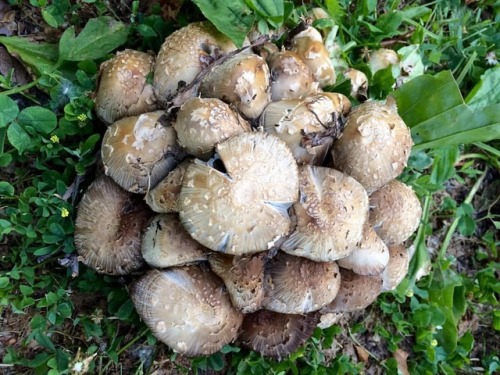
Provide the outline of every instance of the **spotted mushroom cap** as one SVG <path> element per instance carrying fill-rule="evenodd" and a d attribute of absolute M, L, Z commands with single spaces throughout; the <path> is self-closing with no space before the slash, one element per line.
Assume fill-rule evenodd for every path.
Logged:
<path fill-rule="evenodd" d="M 138 270 L 143 267 L 144 261 L 140 253 L 142 233 L 151 213 L 142 200 L 119 187 L 113 180 L 105 176 L 101 176 L 93 182 L 84 195 L 78 206 L 74 239 L 79 258 L 83 263 L 101 273 L 113 275 L 124 275 Z"/>
<path fill-rule="evenodd" d="M 209 355 L 218 351 L 225 345 L 233 341 L 237 336 L 243 317 L 232 305 L 228 295 L 224 291 L 224 283 L 209 270 L 204 270 L 198 266 L 187 266 L 185 267 L 175 267 L 163 270 L 150 270 L 132 285 L 131 292 L 131 297 L 139 315 L 157 338 L 175 351 L 187 356 Z"/>
<path fill-rule="evenodd" d="M 408 252 L 403 245 L 393 245 L 389 247 L 390 258 L 387 266 L 382 274 L 383 283 L 382 287 L 382 291 L 389 291 L 393 290 L 398 286 L 408 273 L 409 265 L 410 258 Z"/>
<path fill-rule="evenodd" d="M 154 57 L 146 53 L 127 49 L 117 53 L 115 57 L 103 63 L 101 66 L 99 85 L 95 100 L 95 110 L 98 117 L 106 124 L 110 124 L 121 118 L 125 117 L 138 115 L 142 113 L 154 111 L 157 107 L 152 85 L 148 81 L 148 76 L 152 71 L 154 63 Z"/>
<path fill-rule="evenodd" d="M 137 116 L 124 118 L 109 126 L 104 136 L 101 152 L 106 174 L 111 177 L 123 188 L 133 193 L 145 193 L 165 177 L 182 159 L 182 154 L 176 140 L 176 134 L 174 128 L 163 121 L 164 111 L 156 111 Z"/>
<path fill-rule="evenodd" d="M 183 180 L 183 184 L 179 200 L 181 222 L 193 238 L 210 249 L 234 255 L 241 255 L 270 249 L 278 239 L 288 233 L 290 226 L 290 219 L 286 210 L 298 199 L 298 181 L 297 166 L 290 151 L 285 144 L 276 137 L 265 133 L 243 133 L 219 144 L 216 148 L 220 160 L 212 165 L 199 161 L 189 166 Z M 221 171 L 215 167 L 220 162 L 224 163 Z"/>
<path fill-rule="evenodd" d="M 293 205 L 297 223 L 296 228 L 281 246 L 282 250 L 292 255 L 306 257 L 312 260 L 325 262 L 337 260 L 346 256 L 353 251 L 362 238 L 364 225 L 368 215 L 368 195 L 361 185 L 352 178 L 343 173 L 330 168 L 311 166 L 299 166 L 300 188 L 300 201 Z"/>

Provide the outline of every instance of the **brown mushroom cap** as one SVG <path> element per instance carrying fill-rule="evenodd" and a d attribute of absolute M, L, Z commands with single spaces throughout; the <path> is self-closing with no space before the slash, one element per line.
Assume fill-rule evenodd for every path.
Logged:
<path fill-rule="evenodd" d="M 156 99 L 153 92 L 153 88 L 151 84 L 147 83 L 147 79 L 153 68 L 154 61 L 154 57 L 146 53 L 127 49 L 117 53 L 115 57 L 105 62 L 101 66 L 100 79 L 95 102 L 95 110 L 98 117 L 107 124 L 110 124 L 121 118 L 125 117 L 138 115 L 142 113 L 154 111 L 156 108 Z"/>
<path fill-rule="evenodd" d="M 169 125 L 163 123 L 163 111 L 156 111 L 122 119 L 109 126 L 103 138 L 102 153 L 102 158 L 105 168 L 106 174 L 113 178 L 122 188 L 135 193 L 144 193 L 155 186 L 161 180 L 176 166 L 183 156 L 177 143 L 175 130 Z"/>
<path fill-rule="evenodd" d="M 264 266 L 266 253 L 262 252 L 249 256 L 235 256 L 219 253 L 211 253 L 209 257 L 209 263 L 211 268 L 218 276 L 222 278 L 227 289 L 234 307 L 244 313 L 251 313 L 261 308 L 262 303 L 264 296 L 264 287 L 263 283 L 264 277 Z"/>
<path fill-rule="evenodd" d="M 403 245 L 394 245 L 389 247 L 390 258 L 387 266 L 382 274 L 382 278 L 383 282 L 382 288 L 382 292 L 394 290 L 398 286 L 408 273 L 409 265 L 410 258 L 408 252 Z"/>
<path fill-rule="evenodd" d="M 180 220 L 192 237 L 205 246 L 213 250 L 238 255 L 266 250 L 272 247 L 277 240 L 289 232 L 290 220 L 286 209 L 298 199 L 298 181 L 297 166 L 291 153 L 285 144 L 276 137 L 265 133 L 243 133 L 218 144 L 216 149 L 225 167 L 225 173 L 207 164 L 199 161 L 189 167 L 184 177 L 180 198 Z"/>
<path fill-rule="evenodd" d="M 81 262 L 101 273 L 116 275 L 124 275 L 140 269 L 144 263 L 140 250 L 142 233 L 151 213 L 139 197 L 134 196 L 122 189 L 110 178 L 102 176 L 93 182 L 79 203 L 75 225 L 75 243 Z"/>
<path fill-rule="evenodd" d="M 344 257 L 354 250 L 357 244 L 362 238 L 364 225 L 368 215 L 368 197 L 366 192 L 360 184 L 352 178 L 340 172 L 330 168 L 310 166 L 299 166 L 300 188 L 300 202 L 295 203 L 293 207 L 297 220 L 297 227 L 281 246 L 282 250 L 292 255 L 306 257 L 315 261 L 333 261 Z"/>
<path fill-rule="evenodd" d="M 131 297 L 138 313 L 155 336 L 175 351 L 188 356 L 210 355 L 235 339 L 242 322 L 243 315 L 233 307 L 228 296 L 224 291 L 224 286 L 221 280 L 210 271 L 205 271 L 197 266 L 188 266 L 180 268 L 175 267 L 164 270 L 150 270 L 131 286 Z"/>
<path fill-rule="evenodd" d="M 369 194 L 378 189 L 399 175 L 406 165 L 413 144 L 409 129 L 398 114 L 395 106 L 389 100 L 387 104 L 373 101 L 367 101 L 352 110 L 347 117 L 347 122 L 342 136 L 334 142 L 332 153 L 334 162 L 333 167 L 353 177 L 363 185 Z"/>
<path fill-rule="evenodd" d="M 178 139 L 181 146 L 190 154 L 201 158 L 210 157 L 217 143 L 243 132 L 247 132 L 251 131 L 251 125 L 236 112 L 231 109 L 229 105 L 216 98 L 191 98 L 184 102 L 178 112 L 174 127 L 177 132 Z"/>
<path fill-rule="evenodd" d="M 300 315 L 282 314 L 265 310 L 259 310 L 257 312 L 245 315 L 242 326 L 241 332 L 239 338 L 244 345 L 265 356 L 275 357 L 279 359 L 287 357 L 304 343 L 312 334 L 318 322 L 319 314 L 315 313 L 311 313 L 304 315 Z"/>
<path fill-rule="evenodd" d="M 402 243 L 410 237 L 418 227 L 422 212 L 420 201 L 414 192 L 412 188 L 397 180 L 393 180 L 386 185 L 370 195 L 370 215 L 369 220 L 370 224 L 378 235 L 385 243 L 389 245 Z"/>
<path fill-rule="evenodd" d="M 297 257 L 281 252 L 279 252 L 275 257 L 270 260 L 266 266 L 264 285 L 265 295 L 263 303 L 263 307 L 268 310 L 288 314 L 303 314 L 318 310 L 330 303 L 336 297 L 341 281 L 338 267 L 335 262 L 315 262 L 305 258 Z"/>
<path fill-rule="evenodd" d="M 142 240 L 141 252 L 144 259 L 151 267 L 158 268 L 163 268 L 182 265 L 207 259 L 207 249 L 191 238 L 181 224 L 177 214 L 161 214 L 154 217 L 144 234 Z"/>

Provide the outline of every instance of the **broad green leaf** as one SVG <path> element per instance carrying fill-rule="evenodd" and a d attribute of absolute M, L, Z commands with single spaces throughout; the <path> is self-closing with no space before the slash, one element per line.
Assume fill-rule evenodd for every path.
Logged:
<path fill-rule="evenodd" d="M 391 11 L 381 16 L 377 19 L 376 26 L 379 29 L 383 32 L 383 36 L 380 37 L 380 40 L 396 35 L 400 33 L 398 30 L 403 20 L 403 14 L 399 11 Z"/>
<path fill-rule="evenodd" d="M 477 110 L 484 108 L 491 104 L 500 103 L 500 67 L 496 67 L 487 70 L 481 77 L 481 79 L 469 94 L 465 100 L 465 101 L 470 108 Z"/>
<path fill-rule="evenodd" d="M 67 61 L 79 61 L 99 59 L 125 43 L 128 36 L 128 29 L 122 22 L 116 21 L 110 17 L 105 16 L 91 19 L 90 19 L 84 28 L 76 38 L 74 27 L 68 28 L 63 34 L 60 40 L 59 47 L 60 59 Z"/>
<path fill-rule="evenodd" d="M 42 107 L 36 106 L 26 108 L 19 113 L 18 120 L 20 124 L 24 127 L 28 126 L 33 127 L 36 131 L 40 133 L 47 134 L 54 130 L 57 125 L 57 118 L 55 114 L 49 110 Z"/>
<path fill-rule="evenodd" d="M 261 16 L 265 18 L 268 22 L 272 23 L 274 27 L 278 27 L 283 21 L 284 13 L 284 5 L 283 0 L 246 0 L 247 5 L 254 10 Z"/>
<path fill-rule="evenodd" d="M 434 76 L 422 75 L 405 84 L 391 95 L 396 99 L 399 114 L 411 129 L 413 139 L 415 144 L 414 149 L 438 148 L 447 145 L 454 145 L 485 141 L 500 138 L 500 104 L 492 104 L 485 107 L 480 111 L 475 111 L 468 107 L 464 102 L 456 82 L 450 71 L 444 71 Z"/>
<path fill-rule="evenodd" d="M 55 44 L 31 42 L 27 37 L 9 36 L 10 37 L 0 36 L 0 43 L 4 44 L 9 52 L 11 54 L 19 58 L 24 63 L 32 69 L 37 76 L 39 76 L 44 73 L 51 72 L 55 67 L 58 56 L 57 46 Z"/>
<path fill-rule="evenodd" d="M 5 289 L 9 284 L 9 278 L 4 276 L 5 277 L 0 277 L 0 289 Z"/>
<path fill-rule="evenodd" d="M 30 144 L 31 140 L 30 136 L 28 134 L 18 123 L 14 122 L 9 127 L 7 131 L 7 137 L 11 145 L 21 154 L 23 153 Z"/>
<path fill-rule="evenodd" d="M 199 7 L 204 16 L 214 24 L 217 29 L 233 41 L 237 47 L 241 48 L 246 37 L 253 25 L 255 20 L 255 16 L 246 4 L 244 0 L 225 1 L 223 0 L 193 0 L 195 4 Z"/>
<path fill-rule="evenodd" d="M 9 182 L 5 181 L 0 181 L 0 195 L 11 196 L 13 196 L 15 192 L 15 190 L 14 188 Z"/>
<path fill-rule="evenodd" d="M 15 101 L 6 95 L 0 95 L 0 128 L 7 126 L 10 123 L 16 118 L 19 112 L 19 109 Z"/>
<path fill-rule="evenodd" d="M 340 20 L 345 13 L 345 11 L 341 4 L 340 4 L 339 0 L 325 0 L 325 3 L 326 9 L 329 15 L 337 21 Z"/>

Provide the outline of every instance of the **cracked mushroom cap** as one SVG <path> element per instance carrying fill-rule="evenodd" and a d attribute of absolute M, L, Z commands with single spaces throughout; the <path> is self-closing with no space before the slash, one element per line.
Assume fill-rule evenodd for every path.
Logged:
<path fill-rule="evenodd" d="M 266 253 L 262 252 L 248 256 L 235 256 L 219 253 L 211 253 L 208 259 L 212 271 L 222 278 L 227 289 L 234 307 L 246 314 L 253 312 L 261 308 L 262 303 L 264 296 L 264 287 L 263 283 L 264 277 L 264 269 Z"/>
<path fill-rule="evenodd" d="M 412 188 L 397 180 L 393 180 L 386 185 L 370 195 L 370 213 L 369 220 L 370 224 L 378 235 L 387 245 L 400 244 L 407 240 L 419 226 L 422 210 L 420 202 Z"/>
<path fill-rule="evenodd" d="M 383 282 L 382 288 L 382 292 L 394 290 L 398 286 L 408 273 L 409 265 L 410 258 L 408 252 L 403 245 L 394 245 L 389 247 L 390 258 L 387 266 L 382 274 L 382 278 Z"/>
<path fill-rule="evenodd" d="M 220 279 L 210 271 L 204 270 L 197 266 L 188 266 L 171 268 L 164 270 L 150 270 L 132 285 L 131 292 L 131 297 L 139 315 L 157 338 L 175 351 L 187 356 L 209 355 L 218 351 L 225 345 L 235 340 L 242 322 L 243 315 L 233 307 L 228 295 L 224 291 L 224 285 Z"/>
<path fill-rule="evenodd" d="M 281 252 L 267 263 L 264 282 L 265 297 L 263 303 L 265 309 L 286 314 L 304 314 L 318 310 L 332 302 L 337 294 L 341 282 L 339 268 L 335 262 L 315 262 L 305 258 L 294 256 Z"/>
<path fill-rule="evenodd" d="M 176 140 L 176 133 L 173 127 L 163 121 L 164 111 L 156 111 L 122 119 L 109 126 L 104 136 L 101 152 L 106 174 L 111 177 L 122 187 L 130 192 L 143 194 L 152 188 L 172 170 L 184 156 L 181 152 Z"/>
<path fill-rule="evenodd" d="M 213 25 L 208 22 L 200 22 L 198 23 L 192 23 L 176 31 L 166 38 L 158 54 L 154 71 L 154 89 L 158 99 L 163 105 L 176 94 L 179 88 L 189 85 L 203 69 L 204 69 L 223 54 L 236 50 L 236 47 L 232 41 L 217 30 Z"/>
<path fill-rule="evenodd" d="M 147 82 L 148 76 L 152 71 L 154 63 L 154 57 L 146 53 L 127 49 L 117 53 L 115 57 L 101 64 L 99 85 L 95 101 L 95 110 L 98 117 L 105 123 L 109 125 L 119 119 L 125 117 L 138 115 L 142 113 L 154 111 L 156 108 L 156 99 L 154 95 L 152 85 Z"/>
<path fill-rule="evenodd" d="M 190 154 L 200 158 L 209 158 L 212 154 L 216 144 L 224 140 L 243 132 L 248 132 L 252 130 L 250 124 L 245 120 L 236 112 L 231 109 L 229 105 L 218 99 L 214 98 L 191 98 L 184 102 L 178 111 L 174 127 L 177 132 L 178 140 L 181 146 Z"/>
<path fill-rule="evenodd" d="M 305 257 L 315 261 L 326 262 L 337 260 L 350 254 L 362 239 L 364 225 L 368 215 L 368 196 L 365 190 L 357 181 L 343 173 L 330 168 L 311 166 L 299 166 L 300 190 L 300 201 L 293 205 L 297 223 L 296 228 L 281 246 L 282 250 L 292 255 Z"/>
<path fill-rule="evenodd" d="M 287 357 L 305 343 L 305 341 L 311 337 L 319 319 L 319 314 L 315 313 L 311 313 L 304 315 L 283 314 L 265 310 L 259 310 L 257 312 L 245 315 L 239 339 L 244 345 L 265 356 L 275 357 L 279 359 Z"/>
<path fill-rule="evenodd" d="M 101 273 L 113 275 L 125 275 L 138 270 L 143 267 L 144 261 L 140 253 L 142 233 L 151 213 L 148 208 L 139 197 L 134 196 L 121 188 L 109 177 L 101 176 L 93 182 L 84 195 L 78 206 L 77 216 L 75 224 L 75 235 L 74 239 L 79 258 L 83 263 Z"/>
<path fill-rule="evenodd" d="M 298 176 L 296 163 L 286 144 L 274 136 L 264 133 L 243 133 L 217 145 L 216 150 L 220 158 L 212 165 L 199 161 L 189 167 L 184 178 L 179 201 L 181 222 L 193 238 L 212 250 L 237 255 L 262 251 L 270 249 L 278 239 L 288 233 L 291 224 L 287 210 L 298 198 Z M 222 171 L 214 167 L 221 162 L 225 165 Z"/>
<path fill-rule="evenodd" d="M 155 216 L 143 235 L 141 249 L 142 256 L 148 265 L 154 268 L 164 268 L 183 265 L 207 259 L 207 254 L 208 250 L 190 237 L 181 224 L 177 214 L 163 214 Z"/>
<path fill-rule="evenodd" d="M 332 151 L 333 167 L 353 177 L 363 185 L 369 194 L 381 187 L 398 176 L 403 170 L 407 163 L 413 143 L 409 129 L 399 115 L 394 102 L 388 99 L 386 104 L 374 101 L 367 101 L 352 110 L 348 116 L 343 135 L 334 142 Z"/>

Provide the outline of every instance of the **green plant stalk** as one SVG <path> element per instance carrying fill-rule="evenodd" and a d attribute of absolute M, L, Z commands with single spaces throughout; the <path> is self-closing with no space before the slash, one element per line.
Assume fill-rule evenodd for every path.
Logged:
<path fill-rule="evenodd" d="M 471 68 L 475 61 L 477 57 L 477 53 L 475 50 L 468 60 L 466 64 L 462 70 L 460 74 L 456 80 L 458 85 L 461 86 L 462 82 L 464 79 L 467 73 Z"/>
<path fill-rule="evenodd" d="M 0 95 L 12 95 L 20 93 L 33 87 L 37 85 L 41 79 L 41 77 L 38 78 L 31 82 L 22 86 L 16 87 L 6 91 L 0 92 Z"/>
<path fill-rule="evenodd" d="M 500 151 L 497 149 L 487 144 L 481 142 L 472 143 L 475 145 L 475 146 L 480 148 L 487 152 L 488 152 L 499 158 L 500 158 Z"/>

